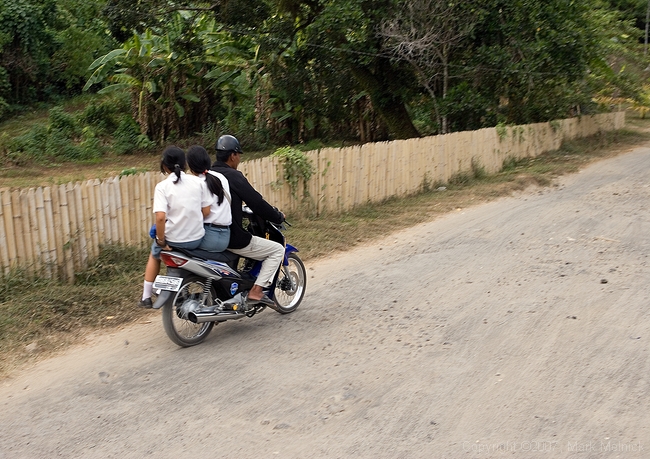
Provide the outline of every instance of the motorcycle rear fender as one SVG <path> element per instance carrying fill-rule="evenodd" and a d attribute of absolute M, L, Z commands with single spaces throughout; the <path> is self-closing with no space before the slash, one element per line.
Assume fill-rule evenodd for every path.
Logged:
<path fill-rule="evenodd" d="M 158 296 L 152 307 L 154 309 L 159 309 L 164 306 L 167 301 L 173 301 L 173 296 L 176 292 L 166 290 L 162 290 Z M 167 267 L 167 276 L 184 278 L 189 276 L 193 274 L 183 269 Z"/>

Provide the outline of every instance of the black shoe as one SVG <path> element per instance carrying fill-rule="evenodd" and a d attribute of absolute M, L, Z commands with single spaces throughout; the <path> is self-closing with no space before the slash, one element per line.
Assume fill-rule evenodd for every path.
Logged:
<path fill-rule="evenodd" d="M 153 307 L 153 304 L 151 298 L 147 298 L 143 300 L 140 300 L 138 304 L 138 305 L 140 308 L 144 308 L 148 309 Z"/>

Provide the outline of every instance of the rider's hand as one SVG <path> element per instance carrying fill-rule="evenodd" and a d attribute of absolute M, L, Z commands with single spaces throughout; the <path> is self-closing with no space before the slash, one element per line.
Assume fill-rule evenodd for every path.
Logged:
<path fill-rule="evenodd" d="M 281 215 L 281 219 L 283 223 L 284 222 L 286 218 L 285 219 L 285 214 L 278 209 L 277 207 L 273 206 L 274 210 L 275 210 Z"/>

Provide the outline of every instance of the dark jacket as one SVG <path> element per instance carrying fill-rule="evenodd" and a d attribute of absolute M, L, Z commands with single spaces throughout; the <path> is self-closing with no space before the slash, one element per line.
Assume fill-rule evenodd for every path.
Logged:
<path fill-rule="evenodd" d="M 282 223 L 282 214 L 263 199 L 260 193 L 255 190 L 241 172 L 229 166 L 223 162 L 217 161 L 213 164 L 211 169 L 224 175 L 227 179 L 229 183 L 231 195 L 232 222 L 230 236 L 229 248 L 238 249 L 246 247 L 251 241 L 252 235 L 243 229 L 242 224 L 242 202 L 245 202 L 248 207 L 258 216 L 265 220 L 275 223 Z"/>

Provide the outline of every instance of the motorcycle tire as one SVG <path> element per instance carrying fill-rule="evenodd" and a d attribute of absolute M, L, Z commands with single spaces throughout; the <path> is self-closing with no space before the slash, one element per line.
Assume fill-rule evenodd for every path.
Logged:
<path fill-rule="evenodd" d="M 282 314 L 287 314 L 296 310 L 300 304 L 305 294 L 307 276 L 305 267 L 302 261 L 296 253 L 290 253 L 288 256 L 288 266 L 281 266 L 274 294 L 275 310 Z"/>
<path fill-rule="evenodd" d="M 178 291 L 174 295 L 171 301 L 167 301 L 162 308 L 162 317 L 164 330 L 172 342 L 182 347 L 187 347 L 199 344 L 204 341 L 214 326 L 214 322 L 209 322 L 196 324 L 187 319 L 187 314 L 191 311 L 201 307 L 198 302 L 205 286 L 205 280 L 198 276 L 191 276 L 184 279 Z M 214 297 L 214 292 L 210 292 L 209 305 Z"/>

